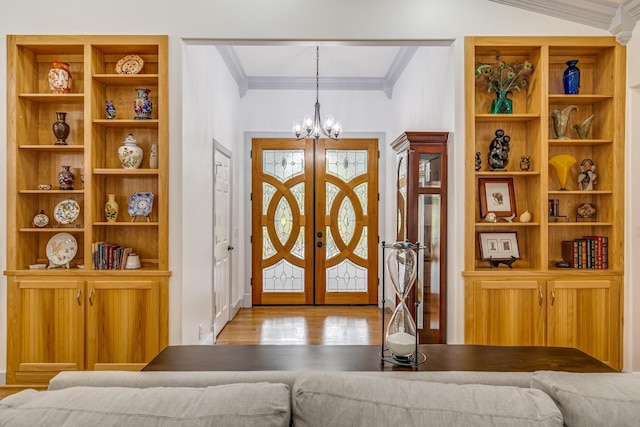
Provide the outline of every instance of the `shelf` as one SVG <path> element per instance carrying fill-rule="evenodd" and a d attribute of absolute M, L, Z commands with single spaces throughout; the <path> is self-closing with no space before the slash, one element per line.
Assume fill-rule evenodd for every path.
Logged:
<path fill-rule="evenodd" d="M 583 222 L 570 221 L 564 222 L 560 221 L 558 222 L 549 222 L 548 225 L 554 227 L 560 227 L 558 226 L 567 227 L 594 227 L 598 226 L 603 227 L 610 227 L 614 224 L 610 222 L 595 222 L 581 221 Z"/>
<path fill-rule="evenodd" d="M 93 175 L 101 175 L 124 176 L 138 176 L 159 175 L 159 169 L 119 169 L 103 168 L 93 169 Z"/>
<path fill-rule="evenodd" d="M 547 195 L 556 195 L 560 196 L 565 195 L 610 195 L 614 193 L 612 191 L 602 190 L 581 191 L 580 190 L 550 190 Z"/>
<path fill-rule="evenodd" d="M 550 105 L 562 104 L 563 105 L 572 105 L 570 104 L 581 105 L 599 103 L 613 99 L 613 95 L 576 95 L 554 94 L 550 94 L 548 97 L 548 101 Z"/>
<path fill-rule="evenodd" d="M 159 120 L 157 119 L 144 120 L 126 119 L 116 119 L 112 120 L 106 119 L 94 119 L 93 124 L 101 126 L 107 128 L 136 128 L 157 129 L 159 126 Z"/>
<path fill-rule="evenodd" d="M 56 151 L 63 152 L 84 152 L 84 146 L 72 144 L 73 145 L 60 145 L 48 144 L 46 145 L 20 145 L 19 148 L 20 150 L 31 151 L 56 152 Z"/>
<path fill-rule="evenodd" d="M 476 114 L 475 117 L 476 123 L 501 122 L 527 122 L 535 120 L 540 118 L 540 114 Z"/>
<path fill-rule="evenodd" d="M 159 74 L 141 74 L 131 75 L 109 74 L 95 74 L 92 76 L 95 81 L 108 85 L 131 86 L 137 85 L 146 86 L 158 86 Z"/>
<path fill-rule="evenodd" d="M 85 190 L 60 190 L 52 189 L 50 190 L 19 190 L 19 194 L 47 194 L 58 195 L 65 194 L 63 195 L 76 194 L 84 194 Z"/>
<path fill-rule="evenodd" d="M 32 227 L 34 228 L 20 228 L 18 232 L 25 233 L 57 233 L 61 232 L 76 233 L 82 233 L 86 230 L 84 228 L 64 227 L 60 227 L 56 228 L 52 227 L 38 228 Z"/>
<path fill-rule="evenodd" d="M 525 223 L 519 222 L 510 222 L 500 221 L 495 223 L 487 222 L 476 222 L 475 224 L 477 228 L 482 228 L 505 227 L 537 227 L 541 224 L 537 222 L 529 222 Z"/>
<path fill-rule="evenodd" d="M 478 177 L 505 176 L 539 176 L 541 172 L 537 171 L 476 171 L 476 176 Z"/>
<path fill-rule="evenodd" d="M 564 147 L 576 147 L 578 148 L 584 146 L 595 146 L 600 145 L 611 144 L 614 142 L 610 139 L 565 139 L 567 140 L 559 139 L 548 139 L 549 146 Z"/>
<path fill-rule="evenodd" d="M 113 222 L 93 222 L 94 227 L 95 226 L 120 227 L 140 227 L 138 226 L 147 227 L 155 227 L 159 226 L 159 222 L 152 222 L 140 221 L 136 220 L 136 222 L 130 222 L 132 221 L 127 222 L 123 221 Z"/>
<path fill-rule="evenodd" d="M 25 99 L 30 101 L 42 103 L 55 103 L 66 104 L 64 103 L 82 104 L 84 101 L 84 94 L 78 94 L 74 93 L 66 94 L 37 93 L 23 93 L 18 95 L 20 99 Z"/>

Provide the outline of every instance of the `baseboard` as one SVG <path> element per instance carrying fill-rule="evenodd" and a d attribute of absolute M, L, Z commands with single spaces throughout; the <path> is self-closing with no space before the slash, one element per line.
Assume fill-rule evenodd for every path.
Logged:
<path fill-rule="evenodd" d="M 0 385 L 6 385 L 6 371 L 0 371 Z"/>
<path fill-rule="evenodd" d="M 201 345 L 213 345 L 214 343 L 214 337 L 213 332 L 211 332 L 205 336 L 199 343 Z"/>

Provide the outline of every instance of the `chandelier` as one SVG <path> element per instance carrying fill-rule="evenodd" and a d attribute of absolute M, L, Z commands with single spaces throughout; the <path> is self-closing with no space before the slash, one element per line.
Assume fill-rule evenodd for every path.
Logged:
<path fill-rule="evenodd" d="M 336 121 L 330 114 L 323 123 L 320 115 L 319 92 L 319 46 L 316 46 L 316 96 L 315 111 L 313 119 L 308 115 L 304 117 L 302 124 L 298 122 L 294 122 L 293 128 L 293 132 L 297 140 L 311 137 L 317 140 L 322 134 L 331 139 L 337 140 L 342 130 L 341 122 Z"/>

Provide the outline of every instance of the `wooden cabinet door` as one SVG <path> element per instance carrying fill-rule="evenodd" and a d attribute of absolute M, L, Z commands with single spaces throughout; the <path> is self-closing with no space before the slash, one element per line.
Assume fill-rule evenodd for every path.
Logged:
<path fill-rule="evenodd" d="M 619 340 L 621 327 L 620 302 L 620 285 L 618 279 L 584 280 L 549 280 L 547 288 L 548 312 L 547 326 L 548 345 L 577 348 L 611 366 L 616 369 L 620 369 L 620 344 Z"/>
<path fill-rule="evenodd" d="M 473 319 L 471 336 L 473 344 L 517 346 L 545 345 L 545 318 L 544 285 L 536 280 L 503 281 L 491 280 L 478 280 L 473 283 L 474 289 L 471 303 L 473 307 Z"/>
<path fill-rule="evenodd" d="M 8 318 L 7 373 L 7 384 L 45 384 L 60 371 L 84 369 L 84 294 L 84 282 L 74 280 L 20 280 L 11 276 L 8 288 Z"/>
<path fill-rule="evenodd" d="M 154 280 L 110 280 L 106 281 L 87 281 L 87 293 L 86 370 L 140 370 L 161 351 L 160 281 Z"/>

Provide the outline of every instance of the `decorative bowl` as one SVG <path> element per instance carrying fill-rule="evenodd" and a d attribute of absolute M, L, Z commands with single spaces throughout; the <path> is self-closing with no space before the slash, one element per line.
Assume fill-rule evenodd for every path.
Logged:
<path fill-rule="evenodd" d="M 52 185 L 50 184 L 38 184 L 38 189 L 41 190 L 50 190 L 52 187 Z"/>

